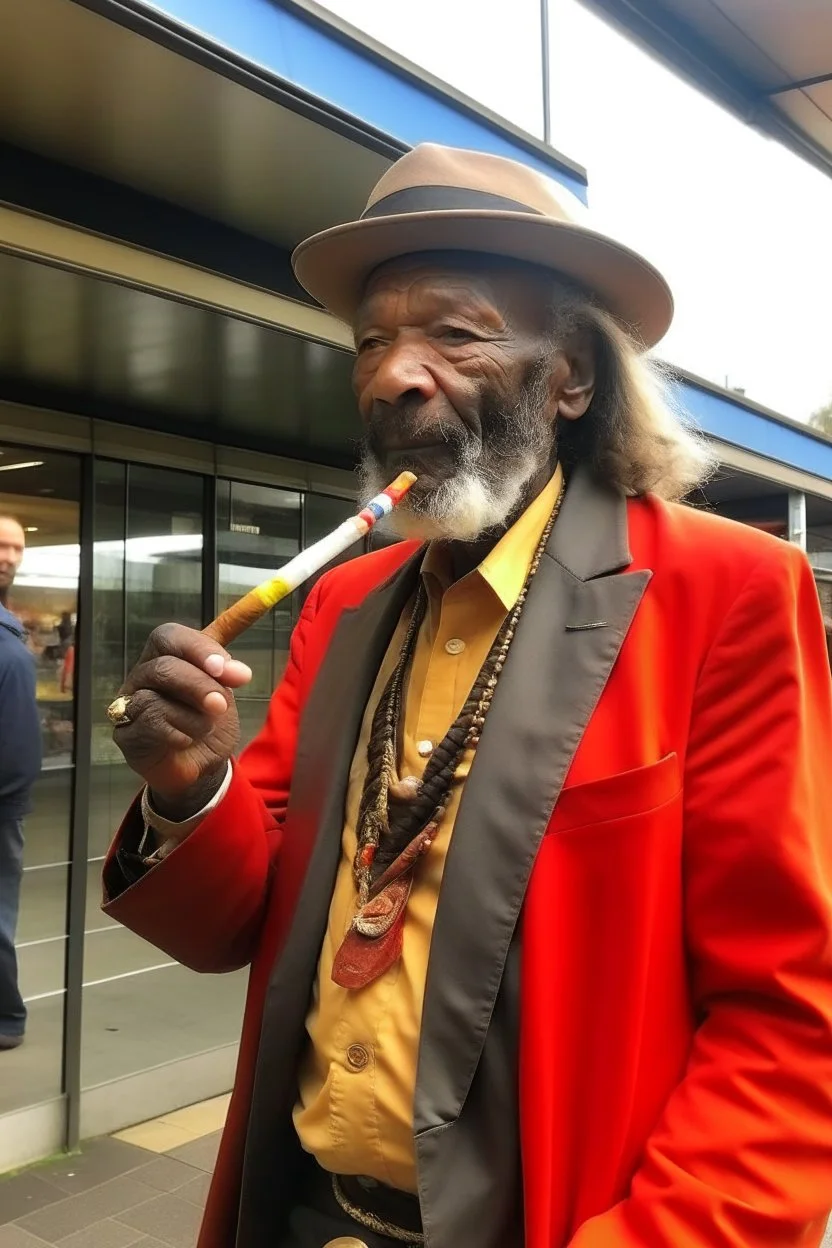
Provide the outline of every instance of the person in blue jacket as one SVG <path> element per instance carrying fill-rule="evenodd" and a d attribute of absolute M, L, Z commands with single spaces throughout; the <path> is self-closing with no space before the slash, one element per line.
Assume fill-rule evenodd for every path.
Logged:
<path fill-rule="evenodd" d="M 7 607 L 9 592 L 23 557 L 25 538 L 21 525 L 12 517 L 0 515 L 0 1052 L 16 1048 L 22 1043 L 26 1024 L 26 1009 L 19 989 L 15 941 L 23 867 L 24 830 L 22 821 L 30 808 L 32 786 L 40 771 L 41 759 L 41 733 L 36 698 L 35 660 L 25 643 L 25 632 L 19 620 Z"/>

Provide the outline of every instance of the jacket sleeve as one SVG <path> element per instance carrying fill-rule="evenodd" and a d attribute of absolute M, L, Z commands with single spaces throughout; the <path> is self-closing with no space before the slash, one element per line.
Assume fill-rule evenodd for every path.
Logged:
<path fill-rule="evenodd" d="M 648 1144 L 626 1200 L 585 1223 L 571 1240 L 570 1248 L 758 1248 L 819 1245 L 832 1197 L 832 691 L 822 623 L 813 577 L 804 556 L 785 546 L 753 571 L 727 615 L 703 665 L 697 687 L 685 773 L 685 854 L 686 930 L 693 1002 L 698 1024 L 684 1078 L 674 1090 Z"/>
<path fill-rule="evenodd" d="M 324 578 L 309 596 L 292 637 L 286 672 L 271 701 L 265 727 L 233 767 L 232 782 L 223 800 L 165 860 L 127 888 L 118 861 L 119 849 L 137 842 L 143 829 L 137 800 L 133 805 L 110 848 L 103 874 L 105 912 L 183 964 L 198 971 L 221 972 L 239 968 L 252 960 L 265 910 L 272 867 L 279 853 L 291 781 L 300 715 L 305 643 L 314 619 Z"/>
<path fill-rule="evenodd" d="M 0 718 L 0 798 L 5 807 L 23 813 L 26 807 L 28 794 L 40 771 L 41 759 L 41 733 L 37 702 L 35 667 L 34 662 L 22 643 L 14 648 L 20 650 L 0 666 L 0 704 L 2 711 Z"/>

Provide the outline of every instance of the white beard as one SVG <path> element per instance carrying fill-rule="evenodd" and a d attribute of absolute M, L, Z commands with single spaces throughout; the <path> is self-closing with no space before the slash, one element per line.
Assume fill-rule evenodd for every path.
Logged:
<path fill-rule="evenodd" d="M 440 540 L 466 542 L 474 541 L 487 531 L 505 529 L 518 508 L 524 493 L 537 468 L 535 457 L 530 453 L 507 473 L 492 479 L 474 464 L 465 465 L 427 497 L 419 500 L 416 506 L 406 498 L 383 523 L 385 528 L 402 538 L 424 541 Z M 362 499 L 366 502 L 387 485 L 374 464 L 364 464 L 361 470 Z"/>
<path fill-rule="evenodd" d="M 514 407 L 504 418 L 504 427 L 484 443 L 470 434 L 460 449 L 459 461 L 452 475 L 426 496 L 409 494 L 384 522 L 386 528 L 400 537 L 428 541 L 473 542 L 487 532 L 505 530 L 516 516 L 528 487 L 545 460 L 551 458 L 553 430 L 543 415 L 548 393 L 547 371 L 540 367 L 536 375 L 525 386 Z M 376 456 L 366 448 L 360 467 L 361 496 L 364 504 L 388 485 Z"/>

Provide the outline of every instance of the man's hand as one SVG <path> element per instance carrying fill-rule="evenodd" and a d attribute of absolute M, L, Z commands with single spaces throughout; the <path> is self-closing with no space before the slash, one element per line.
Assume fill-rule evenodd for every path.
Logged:
<path fill-rule="evenodd" d="M 128 712 L 130 722 L 115 729 L 114 738 L 130 767 L 149 784 L 154 806 L 162 816 L 174 820 L 186 819 L 207 803 L 222 783 L 229 759 L 238 745 L 239 723 L 232 689 L 247 684 L 252 674 L 246 665 L 232 659 L 222 648 L 198 631 L 175 624 L 166 624 L 153 631 L 139 660 L 118 692 L 130 698 Z"/>

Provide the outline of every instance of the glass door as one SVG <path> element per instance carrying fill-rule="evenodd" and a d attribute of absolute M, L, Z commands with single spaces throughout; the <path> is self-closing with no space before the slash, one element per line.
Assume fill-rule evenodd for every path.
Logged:
<path fill-rule="evenodd" d="M 24 637 L 19 641 L 6 625 L 0 653 L 0 718 L 20 725 L 14 743 L 7 739 L 0 766 L 3 779 L 0 794 L 0 1034 L 24 1033 L 20 1046 L 0 1053 L 0 1115 L 54 1099 L 62 1095 L 67 931 L 66 924 L 74 760 L 75 631 L 79 574 L 80 461 L 76 457 L 0 443 L 0 601 L 20 623 Z M 35 671 L 36 711 L 43 761 L 25 814 L 1 795 L 14 788 L 29 749 L 26 739 L 28 716 L 14 699 L 25 695 L 4 678 L 14 662 L 16 644 L 29 650 Z M 25 547 L 18 567 L 15 546 Z"/>
<path fill-rule="evenodd" d="M 98 460 L 94 463 L 93 608 L 94 621 L 92 766 L 89 853 L 89 899 L 84 954 L 81 1066 L 83 1135 L 100 1134 L 201 1097 L 201 1085 L 182 1075 L 177 1089 L 161 1070 L 237 1043 L 246 975 L 200 976 L 181 966 L 131 932 L 107 919 L 99 909 L 101 865 L 109 844 L 140 785 L 115 746 L 105 711 L 128 669 L 135 664 L 151 629 L 169 620 L 200 628 L 203 615 L 203 533 L 208 481 L 199 474 Z M 231 1061 L 222 1066 L 226 1087 Z"/>
<path fill-rule="evenodd" d="M 310 493 L 301 493 L 220 478 L 217 482 L 217 609 L 222 611 L 256 585 L 276 575 L 282 565 L 304 548 L 310 546 L 355 512 L 354 504 L 347 500 Z M 248 743 L 262 727 L 271 694 L 279 683 L 288 660 L 290 636 L 301 607 L 314 582 L 314 578 L 243 634 L 233 646 L 234 655 L 252 667 L 253 681 L 237 693 L 243 744 Z M 363 546 L 358 542 L 334 562 L 342 562 L 361 552 Z"/>
<path fill-rule="evenodd" d="M 217 609 L 221 612 L 259 583 L 275 575 L 278 568 L 300 551 L 302 494 L 273 487 L 220 479 L 217 483 Z M 253 680 L 236 694 L 241 723 L 242 743 L 246 744 L 256 735 L 263 723 L 271 694 L 279 681 L 288 659 L 289 640 L 295 617 L 295 599 L 290 597 L 245 632 L 233 646 L 234 656 L 252 667 Z"/>

